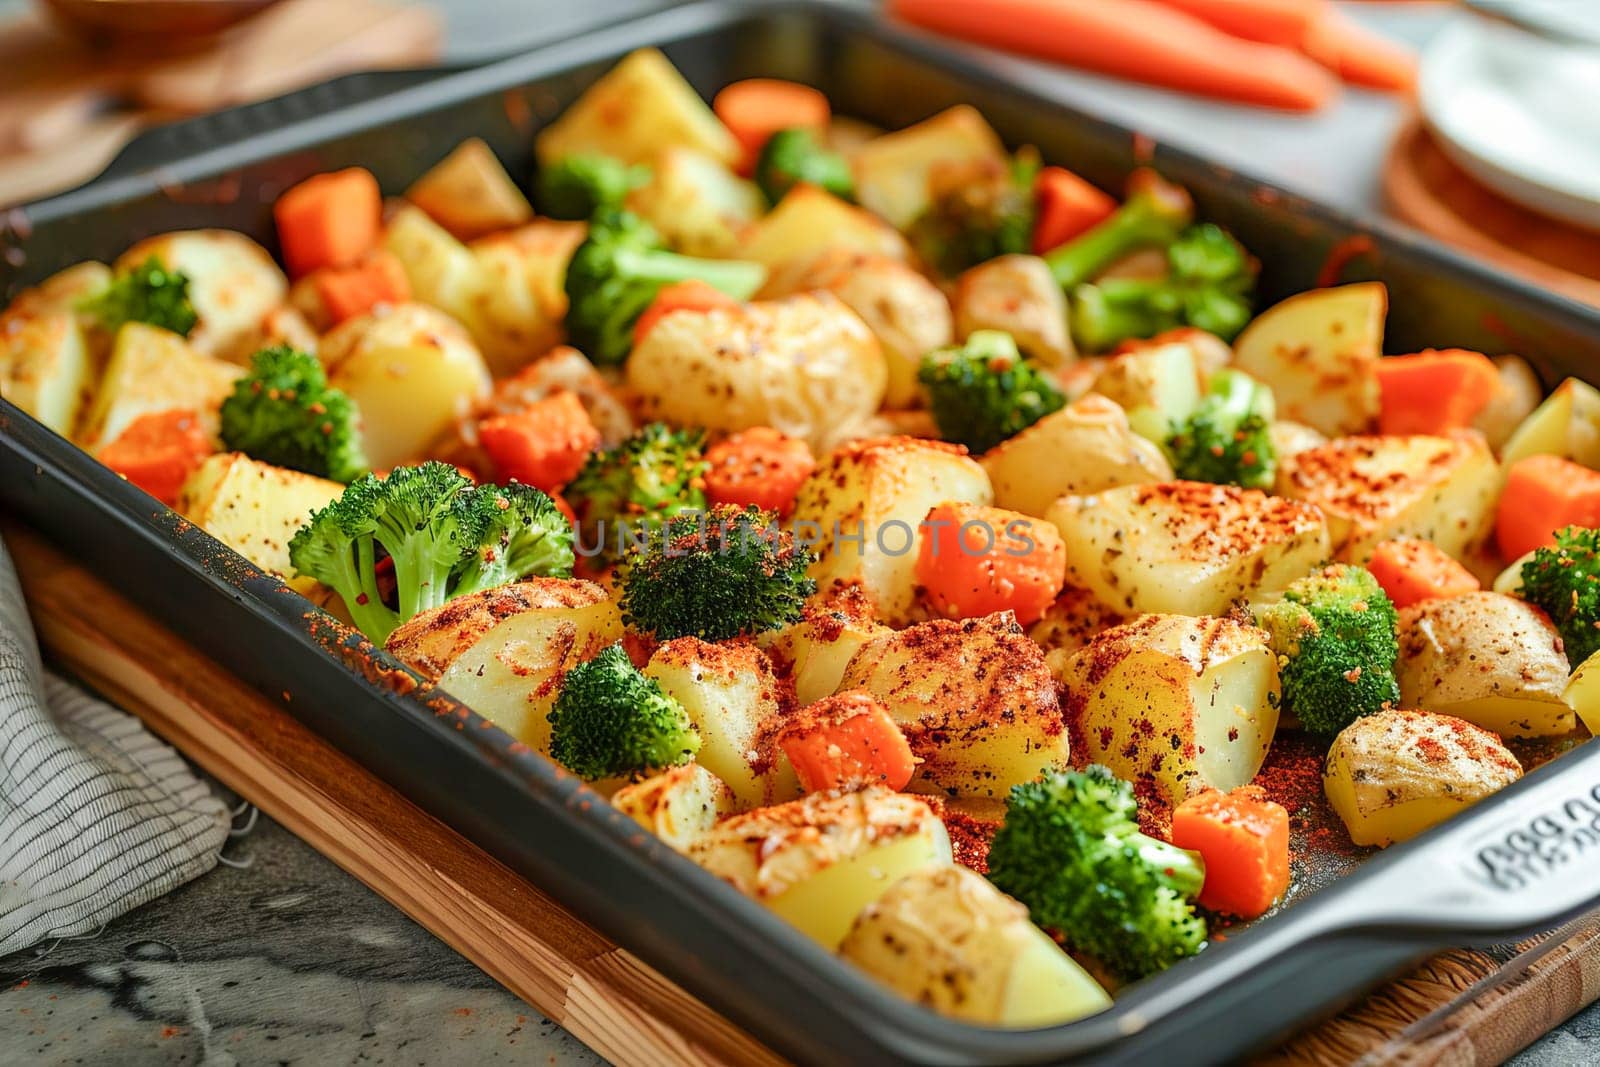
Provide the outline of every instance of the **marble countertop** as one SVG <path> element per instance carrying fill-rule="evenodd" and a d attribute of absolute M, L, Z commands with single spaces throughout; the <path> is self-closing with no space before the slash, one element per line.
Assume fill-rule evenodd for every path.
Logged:
<path fill-rule="evenodd" d="M 291 1063 L 433 1064 L 458 1062 L 587 1065 L 601 1060 L 390 905 L 263 816 L 225 851 L 231 861 L 196 881 L 109 924 L 100 934 L 0 958 L 0 1064 Z M 1315 197 L 1358 210 L 1378 210 L 1378 165 L 1403 112 L 1386 97 L 1351 91 L 1339 106 L 1315 117 L 1290 117 L 1205 102 L 1021 61 L 994 61 L 1045 93 L 1191 147 Z M 438 4 L 447 24 L 447 57 L 465 61 L 513 50 L 513 45 L 656 6 L 653 0 L 592 0 L 581 6 L 554 0 L 451 0 Z M 1515 1060 L 1516 1067 L 1555 1067 L 1600 1061 L 1600 1006 L 1566 1023 Z M 1420 44 L 1451 16 L 1439 3 L 1350 5 L 1357 16 Z M 20 6 L 20 0 L 0 0 L 0 14 Z"/>

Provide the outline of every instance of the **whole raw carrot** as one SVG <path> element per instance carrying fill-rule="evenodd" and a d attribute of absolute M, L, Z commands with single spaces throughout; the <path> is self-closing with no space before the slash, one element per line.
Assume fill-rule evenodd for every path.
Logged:
<path fill-rule="evenodd" d="M 1325 6 L 1325 0 L 1158 0 L 1165 5 L 1186 12 L 1231 35 L 1248 40 L 1297 48 L 1304 39 L 1308 28 L 1320 15 Z"/>
<path fill-rule="evenodd" d="M 1417 65 L 1415 55 L 1406 47 L 1364 27 L 1329 4 L 1307 30 L 1299 45 L 1305 53 L 1349 83 L 1386 91 L 1409 92 L 1416 83 Z"/>
<path fill-rule="evenodd" d="M 1255 105 L 1297 111 L 1316 110 L 1338 92 L 1337 81 L 1321 66 L 1289 49 L 1241 40 L 1196 18 L 1152 0 L 956 0 L 889 0 L 888 11 L 909 22 L 966 40 L 1183 91 L 1203 94 Z"/>

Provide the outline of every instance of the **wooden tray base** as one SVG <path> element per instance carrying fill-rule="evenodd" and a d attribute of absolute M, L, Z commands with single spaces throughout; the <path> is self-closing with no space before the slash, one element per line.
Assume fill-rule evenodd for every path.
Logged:
<path fill-rule="evenodd" d="M 777 1064 L 779 1058 L 408 800 L 146 615 L 28 529 L 7 522 L 0 527 L 16 564 L 42 645 L 54 659 L 161 735 L 207 771 L 338 864 L 605 1058 L 618 1065 Z M 1507 966 L 1504 953 L 1448 952 L 1264 1058 L 1269 1063 L 1330 1065 L 1350 1063 L 1471 1064 L 1500 1062 L 1600 996 L 1600 916 L 1567 928 Z"/>

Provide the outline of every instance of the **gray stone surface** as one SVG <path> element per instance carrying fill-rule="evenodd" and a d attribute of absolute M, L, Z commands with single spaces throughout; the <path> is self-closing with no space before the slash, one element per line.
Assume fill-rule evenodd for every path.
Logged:
<path fill-rule="evenodd" d="M 507 993 L 474 966 L 265 817 L 249 836 L 231 844 L 228 855 L 251 860 L 248 869 L 219 868 L 195 882 L 112 923 L 98 936 L 0 959 L 0 1065 L 89 1063 L 360 1063 L 413 1064 L 522 1062 L 558 1065 L 600 1062 L 574 1039 Z M 1096 111 L 1342 207 L 1378 211 L 1378 163 L 1401 117 L 1401 107 L 1386 97 L 1350 91 L 1339 107 L 1317 116 L 1281 116 L 1189 98 L 1017 60 L 993 60 L 1055 98 Z M 477 60 L 656 6 L 651 0 L 441 0 L 450 60 Z M 1600 1007 L 1565 1024 L 1513 1061 L 1519 1067 L 1559 1067 L 1600 1062 Z M 1425 2 L 1350 5 L 1357 16 L 1421 43 L 1449 16 L 1444 6 Z M 23 0 L 0 0 L 0 16 L 21 8 Z"/>

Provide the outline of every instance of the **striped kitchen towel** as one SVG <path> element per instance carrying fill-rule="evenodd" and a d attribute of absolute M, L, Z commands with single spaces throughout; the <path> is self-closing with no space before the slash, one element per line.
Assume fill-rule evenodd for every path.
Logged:
<path fill-rule="evenodd" d="M 231 823 L 226 809 L 171 748 L 148 733 L 140 722 L 44 670 L 13 566 L 0 542 L 0 956 L 48 940 L 96 930 L 107 921 L 213 868 Z"/>

